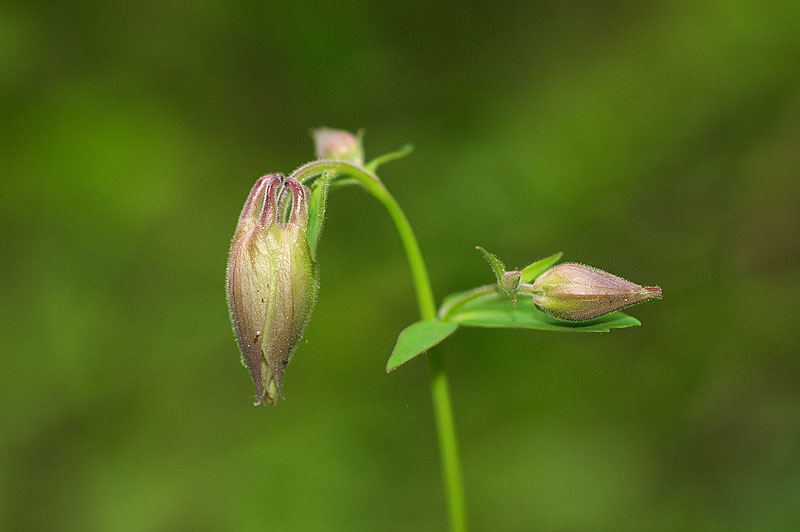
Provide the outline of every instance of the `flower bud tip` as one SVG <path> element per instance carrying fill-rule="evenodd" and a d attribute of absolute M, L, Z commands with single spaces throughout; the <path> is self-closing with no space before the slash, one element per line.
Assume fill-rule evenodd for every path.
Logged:
<path fill-rule="evenodd" d="M 654 286 L 650 287 L 646 286 L 642 288 L 649 294 L 648 298 L 653 299 L 663 299 L 661 286 Z"/>

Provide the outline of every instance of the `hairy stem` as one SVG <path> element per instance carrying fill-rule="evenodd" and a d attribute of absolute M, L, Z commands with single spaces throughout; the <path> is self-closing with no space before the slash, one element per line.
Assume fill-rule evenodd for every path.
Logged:
<path fill-rule="evenodd" d="M 394 223 L 404 247 L 414 283 L 420 315 L 421 319 L 436 319 L 436 307 L 425 263 L 417 239 L 405 214 L 397 202 L 375 174 L 363 168 L 345 162 L 324 160 L 310 163 L 299 168 L 290 176 L 301 181 L 308 180 L 319 174 L 330 172 L 356 180 L 385 207 Z M 443 479 L 451 529 L 455 532 L 463 532 L 467 529 L 460 460 L 448 380 L 441 348 L 433 348 L 428 353 L 433 405 L 440 452 Z"/>

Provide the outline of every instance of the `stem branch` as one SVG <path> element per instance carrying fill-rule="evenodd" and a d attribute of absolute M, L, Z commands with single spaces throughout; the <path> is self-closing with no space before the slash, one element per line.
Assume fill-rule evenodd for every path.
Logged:
<path fill-rule="evenodd" d="M 375 174 L 363 168 L 341 161 L 322 160 L 313 162 L 298 168 L 291 177 L 303 181 L 326 172 L 333 172 L 337 175 L 345 175 L 357 181 L 385 207 L 394 223 L 404 247 L 410 268 L 416 293 L 421 319 L 436 319 L 436 307 L 425 263 L 417 239 L 405 214 L 397 202 Z M 434 348 L 428 351 L 428 356 L 434 413 L 439 445 L 443 480 L 448 507 L 450 526 L 453 532 L 466 532 L 466 518 L 461 470 L 456 433 L 448 380 L 441 348 Z"/>

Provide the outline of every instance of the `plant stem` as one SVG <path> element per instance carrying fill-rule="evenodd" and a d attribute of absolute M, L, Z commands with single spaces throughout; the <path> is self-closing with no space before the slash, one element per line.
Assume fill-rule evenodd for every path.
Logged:
<path fill-rule="evenodd" d="M 448 381 L 441 347 L 434 347 L 427 352 L 429 364 L 433 404 L 439 443 L 439 450 L 442 462 L 441 466 L 448 506 L 450 526 L 453 532 L 466 532 L 466 518 L 463 485 L 457 439 Z"/>
<path fill-rule="evenodd" d="M 387 210 L 395 225 L 404 247 L 415 287 L 420 315 L 421 319 L 434 319 L 436 315 L 436 307 L 425 263 L 415 235 L 407 218 L 399 205 L 385 187 L 381 187 L 374 195 L 384 206 Z"/>
<path fill-rule="evenodd" d="M 451 528 L 454 532 L 464 532 L 466 528 L 466 520 L 462 478 L 457 439 L 448 379 L 441 347 L 429 349 L 427 354 L 430 374 L 432 396 L 441 460 L 442 475 L 448 502 L 449 517 Z M 378 197 L 388 211 L 394 222 L 405 248 L 417 292 L 420 314 L 423 319 L 434 319 L 436 315 L 434 300 L 426 268 L 416 238 L 406 217 L 396 200 L 383 188 L 385 198 Z"/>
<path fill-rule="evenodd" d="M 421 319 L 436 319 L 436 307 L 425 263 L 417 239 L 405 214 L 397 202 L 375 174 L 357 166 L 339 161 L 316 161 L 297 169 L 292 175 L 295 179 L 303 180 L 328 171 L 334 171 L 338 175 L 344 174 L 356 180 L 385 207 L 393 221 L 403 244 L 411 271 Z M 434 348 L 428 351 L 428 356 L 434 414 L 438 438 L 443 480 L 448 507 L 450 527 L 453 532 L 466 532 L 466 518 L 461 470 L 456 432 L 448 380 L 441 348 Z"/>

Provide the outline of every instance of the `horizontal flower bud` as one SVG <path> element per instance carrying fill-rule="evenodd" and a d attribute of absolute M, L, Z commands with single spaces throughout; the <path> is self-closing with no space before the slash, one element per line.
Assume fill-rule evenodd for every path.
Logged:
<path fill-rule="evenodd" d="M 539 309 L 557 318 L 572 321 L 585 321 L 651 299 L 660 299 L 662 295 L 661 288 L 641 286 L 596 268 L 574 263 L 564 263 L 551 268 L 537 278 L 532 285 L 526 285 L 525 291 L 533 295 L 534 302 Z"/>

